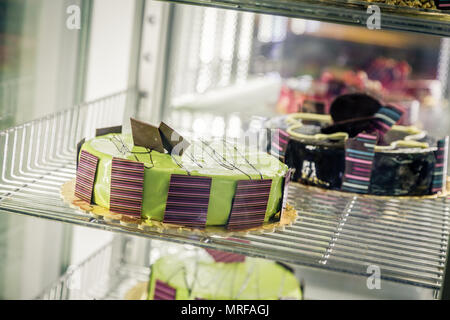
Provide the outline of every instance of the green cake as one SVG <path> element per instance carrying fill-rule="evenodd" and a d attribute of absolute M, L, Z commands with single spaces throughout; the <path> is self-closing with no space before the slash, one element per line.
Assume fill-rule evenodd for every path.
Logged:
<path fill-rule="evenodd" d="M 267 196 L 265 200 L 260 222 L 266 222 L 281 210 L 285 179 L 288 171 L 287 166 L 274 157 L 250 147 L 245 147 L 236 143 L 223 140 L 209 141 L 192 141 L 180 156 L 158 151 L 135 145 L 131 134 L 111 133 L 82 142 L 78 157 L 77 184 L 75 195 L 89 202 L 119 213 L 139 215 L 145 220 L 153 220 L 184 225 L 183 220 L 178 222 L 180 216 L 187 212 L 188 219 L 197 219 L 204 212 L 203 226 L 225 226 L 229 224 L 232 211 L 237 209 L 233 207 L 238 191 L 245 195 L 251 187 L 259 182 L 266 184 Z M 193 211 L 177 202 L 176 193 L 169 201 L 170 185 L 176 185 L 177 179 L 184 181 L 187 177 L 195 182 L 200 181 L 199 194 L 189 195 L 189 199 L 203 197 L 203 204 L 195 202 Z M 168 220 L 168 201 L 174 207 L 176 219 Z M 202 179 L 194 178 L 205 178 L 209 185 L 204 188 Z M 193 190 L 189 185 L 181 192 L 189 192 Z M 252 211 L 249 203 L 243 211 Z M 185 225 L 202 226 L 201 222 Z M 127 200 L 127 206 L 122 206 L 123 199 Z M 121 166 L 125 166 L 122 172 L 117 173 Z M 120 187 L 112 186 L 114 183 Z"/>
<path fill-rule="evenodd" d="M 290 299 L 302 299 L 302 292 L 298 281 L 292 272 L 281 265 L 268 260 L 246 257 L 244 262 L 233 262 L 229 263 L 215 262 L 213 258 L 207 254 L 195 255 L 191 253 L 185 253 L 181 255 L 171 255 L 160 258 L 152 265 L 148 295 L 149 300 L 169 299 L 184 300 L 198 300 L 202 299 L 213 300 L 267 300 Z"/>

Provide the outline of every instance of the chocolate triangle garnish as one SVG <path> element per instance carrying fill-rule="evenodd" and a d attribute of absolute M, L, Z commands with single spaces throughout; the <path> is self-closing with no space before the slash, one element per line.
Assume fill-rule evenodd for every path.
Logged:
<path fill-rule="evenodd" d="M 82 140 L 78 142 L 77 146 L 76 163 L 76 168 L 78 168 L 79 163 L 79 159 L 80 151 L 82 146 L 85 142 L 86 139 L 84 137 Z"/>
<path fill-rule="evenodd" d="M 122 133 L 122 127 L 121 125 L 119 126 L 115 126 L 102 128 L 96 129 L 96 137 L 101 136 L 108 134 L 115 133 Z"/>
<path fill-rule="evenodd" d="M 133 140 L 135 146 L 139 146 L 148 148 L 159 152 L 164 153 L 164 149 L 161 137 L 158 128 L 147 123 L 131 118 L 130 118 Z"/>
<path fill-rule="evenodd" d="M 187 140 L 183 138 L 180 134 L 163 122 L 161 122 L 159 128 L 164 148 L 170 153 L 174 152 L 177 155 L 181 156 L 182 154 L 187 148 L 191 144 Z"/>

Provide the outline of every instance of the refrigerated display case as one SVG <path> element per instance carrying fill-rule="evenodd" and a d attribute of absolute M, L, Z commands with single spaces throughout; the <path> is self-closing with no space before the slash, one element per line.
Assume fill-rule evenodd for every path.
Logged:
<path fill-rule="evenodd" d="M 204 137 L 239 136 L 245 131 L 258 129 L 262 120 L 280 114 L 276 107 L 283 86 L 290 78 L 309 82 L 328 70 L 360 70 L 380 56 L 407 62 L 412 66 L 411 79 L 435 84 L 430 105 L 421 104 L 418 117 L 421 126 L 432 134 L 444 135 L 449 133 L 448 115 L 450 46 L 450 14 L 440 10 L 409 8 L 377 3 L 381 10 L 381 30 L 368 30 L 366 26 L 368 2 L 340 0 L 315 1 L 301 0 L 160 1 L 128 0 L 67 0 L 0 1 L 0 154 L 0 255 L 0 298 L 74 299 L 146 299 L 145 295 L 133 295 L 132 289 L 145 287 L 154 260 L 165 254 L 185 250 L 217 249 L 281 262 L 292 267 L 303 286 L 305 299 L 354 299 L 375 298 L 446 299 L 450 297 L 450 287 L 447 267 L 449 235 L 449 201 L 445 198 L 420 200 L 372 199 L 346 194 L 321 196 L 300 185 L 290 185 L 288 199 L 300 216 L 293 225 L 270 233 L 238 236 L 248 242 L 238 242 L 219 236 L 208 236 L 170 230 L 149 230 L 87 214 L 67 204 L 61 197 L 61 186 L 75 176 L 77 143 L 84 137 L 93 137 L 96 128 L 123 124 L 126 131 L 130 116 L 151 122 L 165 121 L 185 134 Z M 69 5 L 80 9 L 80 28 L 71 29 L 66 26 Z M 367 284 L 371 266 L 380 267 L 381 289 L 370 289 Z"/>

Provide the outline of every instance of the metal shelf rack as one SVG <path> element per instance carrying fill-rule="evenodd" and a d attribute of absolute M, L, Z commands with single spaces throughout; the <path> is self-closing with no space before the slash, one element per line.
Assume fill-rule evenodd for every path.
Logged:
<path fill-rule="evenodd" d="M 133 92 L 126 91 L 0 132 L 0 212 L 21 214 L 131 235 L 234 252 L 298 265 L 366 276 L 369 264 L 380 267 L 382 279 L 439 291 L 443 284 L 449 237 L 450 203 L 448 198 L 417 200 L 363 198 L 358 196 L 319 192 L 296 184 L 290 186 L 288 200 L 299 212 L 299 219 L 290 227 L 268 234 L 251 234 L 244 237 L 250 243 L 243 243 L 216 236 L 208 237 L 167 231 L 163 233 L 143 231 L 139 229 L 95 219 L 66 205 L 60 197 L 60 186 L 75 175 L 75 163 L 76 143 L 83 137 L 93 136 L 95 128 L 123 123 L 122 115 Z"/>
<path fill-rule="evenodd" d="M 366 27 L 366 22 L 370 14 L 367 13 L 367 7 L 374 4 L 379 6 L 381 11 L 381 29 L 417 32 L 448 37 L 450 34 L 450 15 L 440 10 L 420 9 L 362 1 L 344 0 L 161 0 L 168 2 L 197 5 L 254 12 L 258 13 L 287 16 L 297 18 L 309 19 L 342 24 L 357 25 Z"/>

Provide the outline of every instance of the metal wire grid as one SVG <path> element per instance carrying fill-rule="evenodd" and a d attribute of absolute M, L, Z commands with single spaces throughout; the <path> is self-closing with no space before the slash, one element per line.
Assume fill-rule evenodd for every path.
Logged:
<path fill-rule="evenodd" d="M 140 282 L 145 282 L 149 280 L 150 269 L 147 267 L 127 264 L 123 262 L 123 256 L 118 256 L 113 258 L 115 250 L 112 241 L 101 248 L 87 259 L 78 265 L 72 267 L 62 276 L 38 296 L 36 300 L 89 300 L 93 299 L 100 300 L 122 300 L 125 298 L 127 291 Z"/>
<path fill-rule="evenodd" d="M 432 289 L 439 289 L 441 285 L 449 235 L 449 203 L 447 198 L 422 200 L 382 199 L 368 199 L 362 197 L 319 192 L 293 183 L 289 190 L 289 201 L 299 211 L 300 219 L 293 225 L 271 234 L 253 234 L 245 237 L 251 243 L 242 243 L 220 237 L 205 237 L 174 232 L 161 233 L 147 232 L 93 218 L 67 206 L 60 198 L 59 193 L 61 184 L 75 176 L 75 145 L 83 137 L 93 135 L 95 128 L 122 123 L 123 112 L 129 92 L 124 92 L 0 132 L 0 212 L 10 212 L 40 217 L 134 235 L 223 250 L 301 265 L 367 276 L 367 268 L 371 265 L 379 266 L 382 279 L 400 282 Z"/>

